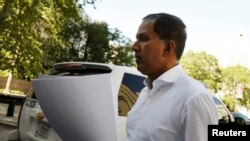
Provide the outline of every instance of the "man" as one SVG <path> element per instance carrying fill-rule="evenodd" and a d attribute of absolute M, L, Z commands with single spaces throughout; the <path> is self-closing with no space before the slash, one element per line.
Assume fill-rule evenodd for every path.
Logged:
<path fill-rule="evenodd" d="M 208 124 L 218 124 L 217 111 L 210 93 L 202 83 L 193 79 L 183 72 L 182 67 L 179 63 L 181 57 L 185 46 L 186 36 L 185 25 L 179 17 L 164 13 L 156 13 L 145 16 L 136 34 L 137 41 L 134 44 L 132 48 L 134 51 L 137 65 L 137 69 L 149 77 L 143 82 L 146 86 L 141 92 L 135 104 L 128 114 L 127 123 L 127 141 L 207 141 Z"/>

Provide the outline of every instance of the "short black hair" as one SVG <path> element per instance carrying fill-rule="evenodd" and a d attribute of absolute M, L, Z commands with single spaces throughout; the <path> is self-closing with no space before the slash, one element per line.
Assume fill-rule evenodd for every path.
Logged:
<path fill-rule="evenodd" d="M 181 57 L 183 53 L 187 36 L 186 30 L 186 26 L 182 20 L 178 17 L 170 14 L 164 13 L 153 13 L 155 14 L 150 14 L 146 16 L 142 19 L 143 21 L 148 20 L 154 20 L 154 30 L 159 37 L 160 39 L 165 40 L 165 39 L 174 40 L 176 44 L 176 57 L 178 61 Z"/>

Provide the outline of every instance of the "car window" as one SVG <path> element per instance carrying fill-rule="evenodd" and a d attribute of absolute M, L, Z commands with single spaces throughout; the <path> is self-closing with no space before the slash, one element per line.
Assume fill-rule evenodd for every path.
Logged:
<path fill-rule="evenodd" d="M 52 75 L 70 76 L 78 76 L 87 75 L 96 74 L 111 73 L 112 69 L 106 66 L 96 65 L 92 64 L 74 63 L 58 63 L 60 64 L 55 64 L 51 70 L 50 70 L 49 74 Z"/>
<path fill-rule="evenodd" d="M 122 78 L 122 83 L 121 83 L 118 95 L 118 106 L 119 116 L 127 116 L 128 111 L 131 109 L 135 102 L 138 96 L 138 94 L 144 86 L 143 82 L 145 78 L 145 77 L 132 74 L 128 73 L 124 73 L 123 80 Z"/>

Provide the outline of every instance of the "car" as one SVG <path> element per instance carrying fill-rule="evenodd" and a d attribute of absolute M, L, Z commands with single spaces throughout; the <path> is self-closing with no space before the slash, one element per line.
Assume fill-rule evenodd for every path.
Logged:
<path fill-rule="evenodd" d="M 216 106 L 216 107 L 218 114 L 218 122 L 220 125 L 225 124 L 234 124 L 234 118 L 230 111 L 229 110 L 226 106 L 222 101 L 221 99 L 213 95 L 212 98 L 213 96 L 213 100 Z"/>
<path fill-rule="evenodd" d="M 110 76 L 112 79 L 112 88 L 110 91 L 116 91 L 113 93 L 117 99 L 117 105 L 116 109 L 118 116 L 118 140 L 121 141 L 125 140 L 126 135 L 125 128 L 126 117 L 129 110 L 130 110 L 137 98 L 137 93 L 144 87 L 142 82 L 146 77 L 139 72 L 138 72 L 136 68 L 127 67 L 123 66 L 119 66 L 111 64 L 96 63 L 86 62 L 64 62 L 60 63 L 56 63 L 48 74 L 42 75 L 37 80 L 41 80 L 57 78 L 86 78 L 86 83 L 91 83 L 91 85 L 95 85 L 90 93 L 94 95 L 94 91 L 98 91 L 98 95 L 102 95 L 100 94 L 106 90 L 100 90 L 99 92 L 98 83 L 100 82 L 101 85 L 108 84 L 103 80 L 103 76 Z M 23 141 L 37 140 L 52 141 L 61 141 L 70 136 L 71 140 L 80 140 L 75 137 L 83 135 L 81 134 L 77 134 L 79 129 L 75 129 L 73 128 L 68 131 L 66 137 L 64 131 L 58 129 L 59 124 L 53 124 L 55 119 L 53 119 L 45 108 L 44 110 L 45 103 L 41 102 L 42 97 L 40 96 L 34 90 L 34 97 L 28 97 L 22 109 L 19 126 L 20 140 Z M 61 113 L 56 109 L 58 117 L 67 117 L 67 112 L 74 111 L 71 109 L 66 109 Z M 66 120 L 66 118 L 61 120 L 66 125 L 70 123 L 74 124 L 75 119 L 74 118 L 78 116 L 72 116 Z M 55 108 L 58 105 L 54 102 L 50 104 L 48 99 L 47 99 L 45 104 Z M 101 119 L 103 123 L 107 122 L 104 115 L 99 115 Z M 91 79 L 99 79 L 100 76 L 100 81 L 97 82 L 91 82 Z M 80 111 L 84 108 L 74 107 L 75 111 Z M 56 99 L 59 101 L 63 99 L 61 96 Z M 76 127 L 81 125 L 78 120 Z M 105 141 L 105 134 L 101 138 Z M 74 105 L 80 106 L 81 104 L 74 103 Z M 97 99 L 94 104 L 98 105 Z M 100 132 L 106 132 L 108 128 L 103 131 Z M 77 112 L 73 113 L 77 115 Z M 108 98 L 108 94 L 103 93 L 107 95 Z M 80 99 L 79 97 L 75 99 Z M 63 103 L 56 103 L 59 104 Z"/>
<path fill-rule="evenodd" d="M 34 97 L 27 97 L 25 102 L 21 109 L 21 111 L 18 126 L 19 136 L 19 140 L 22 141 L 42 141 L 40 140 L 47 141 L 62 141 L 62 140 L 51 126 L 44 114 L 37 99 Z"/>
<path fill-rule="evenodd" d="M 239 125 L 250 125 L 250 119 L 245 115 L 239 112 L 232 112 L 232 114 L 235 120 L 235 123 Z"/>
<path fill-rule="evenodd" d="M 134 68 L 109 64 L 86 62 L 64 62 L 60 63 L 56 63 L 48 74 L 42 75 L 36 80 L 33 81 L 33 86 L 37 87 L 37 83 L 41 84 L 41 81 L 47 82 L 43 84 L 48 85 L 49 80 L 57 81 L 57 80 L 69 80 L 69 82 L 59 81 L 52 84 L 64 83 L 67 88 L 75 79 L 80 79 L 84 89 L 92 89 L 89 92 L 90 96 L 101 95 L 104 93 L 106 97 L 111 96 L 107 92 L 108 90 L 100 90 L 99 86 L 104 85 L 110 88 L 110 92 L 114 96 L 113 103 L 117 103 L 117 107 L 113 107 L 118 118 L 117 127 L 118 141 L 124 141 L 126 137 L 125 125 L 127 113 L 131 109 L 137 98 L 137 95 L 144 86 L 143 83 L 145 76 L 143 75 Z M 78 96 L 74 89 L 65 94 L 71 94 L 71 98 L 61 94 L 68 90 L 68 89 L 60 87 L 61 88 L 53 88 L 50 90 L 58 89 L 56 90 L 64 89 L 58 93 L 56 93 L 56 97 L 54 97 L 50 94 L 46 94 L 47 90 L 42 89 L 42 92 L 34 91 L 34 95 L 29 96 L 26 100 L 22 108 L 20 116 L 19 128 L 20 140 L 23 141 L 34 141 L 38 140 L 49 141 L 60 141 L 65 140 L 69 137 L 73 140 L 79 140 L 84 134 L 78 130 L 86 127 L 81 124 L 85 122 L 83 117 L 79 118 L 77 117 L 92 114 L 88 109 L 83 110 L 83 106 L 87 107 L 89 106 L 83 103 L 88 103 L 90 99 L 84 102 L 81 100 L 83 96 L 89 94 L 82 92 Z M 219 124 L 231 124 L 234 122 L 234 118 L 222 101 L 213 95 L 213 99 L 217 109 Z M 92 103 L 96 105 L 95 107 L 99 106 L 103 109 L 102 101 L 97 102 L 101 97 L 94 99 Z M 98 120 L 103 120 L 100 124 L 108 122 L 105 121 L 106 115 L 98 115 Z M 88 124 L 89 128 L 96 128 L 92 126 L 98 123 L 99 121 L 92 122 L 88 121 L 91 124 Z M 108 128 L 103 130 L 97 130 L 104 133 L 114 128 Z M 110 81 L 105 81 L 106 77 L 111 77 Z M 67 127 L 73 127 L 69 130 L 62 130 Z M 103 110 L 93 109 L 100 112 Z M 104 135 L 100 137 L 105 140 Z M 64 107 L 62 111 L 60 107 Z M 63 118 L 57 118 L 59 117 L 65 117 Z M 90 117 L 89 120 L 93 120 Z M 108 125 L 104 125 L 105 128 Z"/>

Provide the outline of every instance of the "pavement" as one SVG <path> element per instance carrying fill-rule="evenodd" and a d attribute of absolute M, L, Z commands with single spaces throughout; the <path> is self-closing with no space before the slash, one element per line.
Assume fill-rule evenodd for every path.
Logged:
<path fill-rule="evenodd" d="M 10 139 L 12 135 L 16 136 L 18 132 L 17 133 L 17 128 L 16 126 L 12 126 L 7 124 L 0 123 L 0 141 L 20 141 L 15 139 L 14 140 Z"/>
<path fill-rule="evenodd" d="M 20 111 L 20 106 L 15 106 L 15 111 L 13 117 L 10 117 L 6 116 L 8 105 L 9 104 L 0 103 L 0 141 L 17 141 L 19 140 L 15 140 L 12 138 L 11 140 L 11 136 L 13 137 L 17 135 L 18 131 L 17 133 L 18 125 L 18 115 Z"/>

